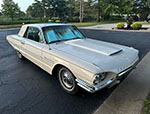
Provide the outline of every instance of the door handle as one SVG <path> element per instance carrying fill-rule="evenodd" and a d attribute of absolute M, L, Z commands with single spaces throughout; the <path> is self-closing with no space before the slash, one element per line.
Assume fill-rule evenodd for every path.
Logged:
<path fill-rule="evenodd" d="M 25 41 L 21 41 L 21 44 L 25 44 Z"/>

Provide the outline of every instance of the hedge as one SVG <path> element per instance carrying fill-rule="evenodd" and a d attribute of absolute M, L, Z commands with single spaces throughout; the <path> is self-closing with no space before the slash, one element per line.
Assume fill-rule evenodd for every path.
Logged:
<path fill-rule="evenodd" d="M 38 20 L 23 20 L 9 21 L 1 21 L 0 19 L 0 25 L 9 25 L 22 24 L 24 23 L 25 24 L 38 23 L 42 23 L 42 21 Z"/>

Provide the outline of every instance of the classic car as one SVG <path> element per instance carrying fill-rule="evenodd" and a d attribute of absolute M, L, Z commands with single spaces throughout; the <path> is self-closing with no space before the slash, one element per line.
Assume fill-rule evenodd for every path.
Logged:
<path fill-rule="evenodd" d="M 22 26 L 18 35 L 11 35 L 7 36 L 8 42 L 13 46 L 16 51 L 19 58 L 22 59 L 27 58 L 35 64 L 40 67 L 51 75 L 53 76 L 57 75 L 61 86 L 67 93 L 74 94 L 78 91 L 79 87 L 84 89 L 89 92 L 93 93 L 102 89 L 106 87 L 111 87 L 116 84 L 120 82 L 120 78 L 126 73 L 134 69 L 139 59 L 138 55 L 139 51 L 133 48 L 111 43 L 91 39 L 84 36 L 79 30 L 76 26 L 68 24 L 28 24 Z"/>

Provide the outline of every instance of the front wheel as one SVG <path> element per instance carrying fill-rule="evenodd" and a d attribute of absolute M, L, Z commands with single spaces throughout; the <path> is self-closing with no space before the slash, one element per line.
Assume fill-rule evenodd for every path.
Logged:
<path fill-rule="evenodd" d="M 78 86 L 75 80 L 75 78 L 71 72 L 66 68 L 64 67 L 60 67 L 58 71 L 58 75 L 59 81 L 62 87 L 67 93 L 72 94 L 72 95 L 77 93 L 78 89 Z"/>

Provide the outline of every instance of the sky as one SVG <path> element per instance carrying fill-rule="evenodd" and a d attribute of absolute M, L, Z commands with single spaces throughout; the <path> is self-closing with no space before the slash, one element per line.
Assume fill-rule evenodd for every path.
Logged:
<path fill-rule="evenodd" d="M 17 2 L 19 6 L 21 9 L 21 10 L 25 12 L 27 10 L 28 6 L 32 4 L 34 1 L 35 0 L 13 0 L 16 4 Z M 3 2 L 3 0 L 0 0 L 0 8 L 1 10 L 1 5 Z"/>

